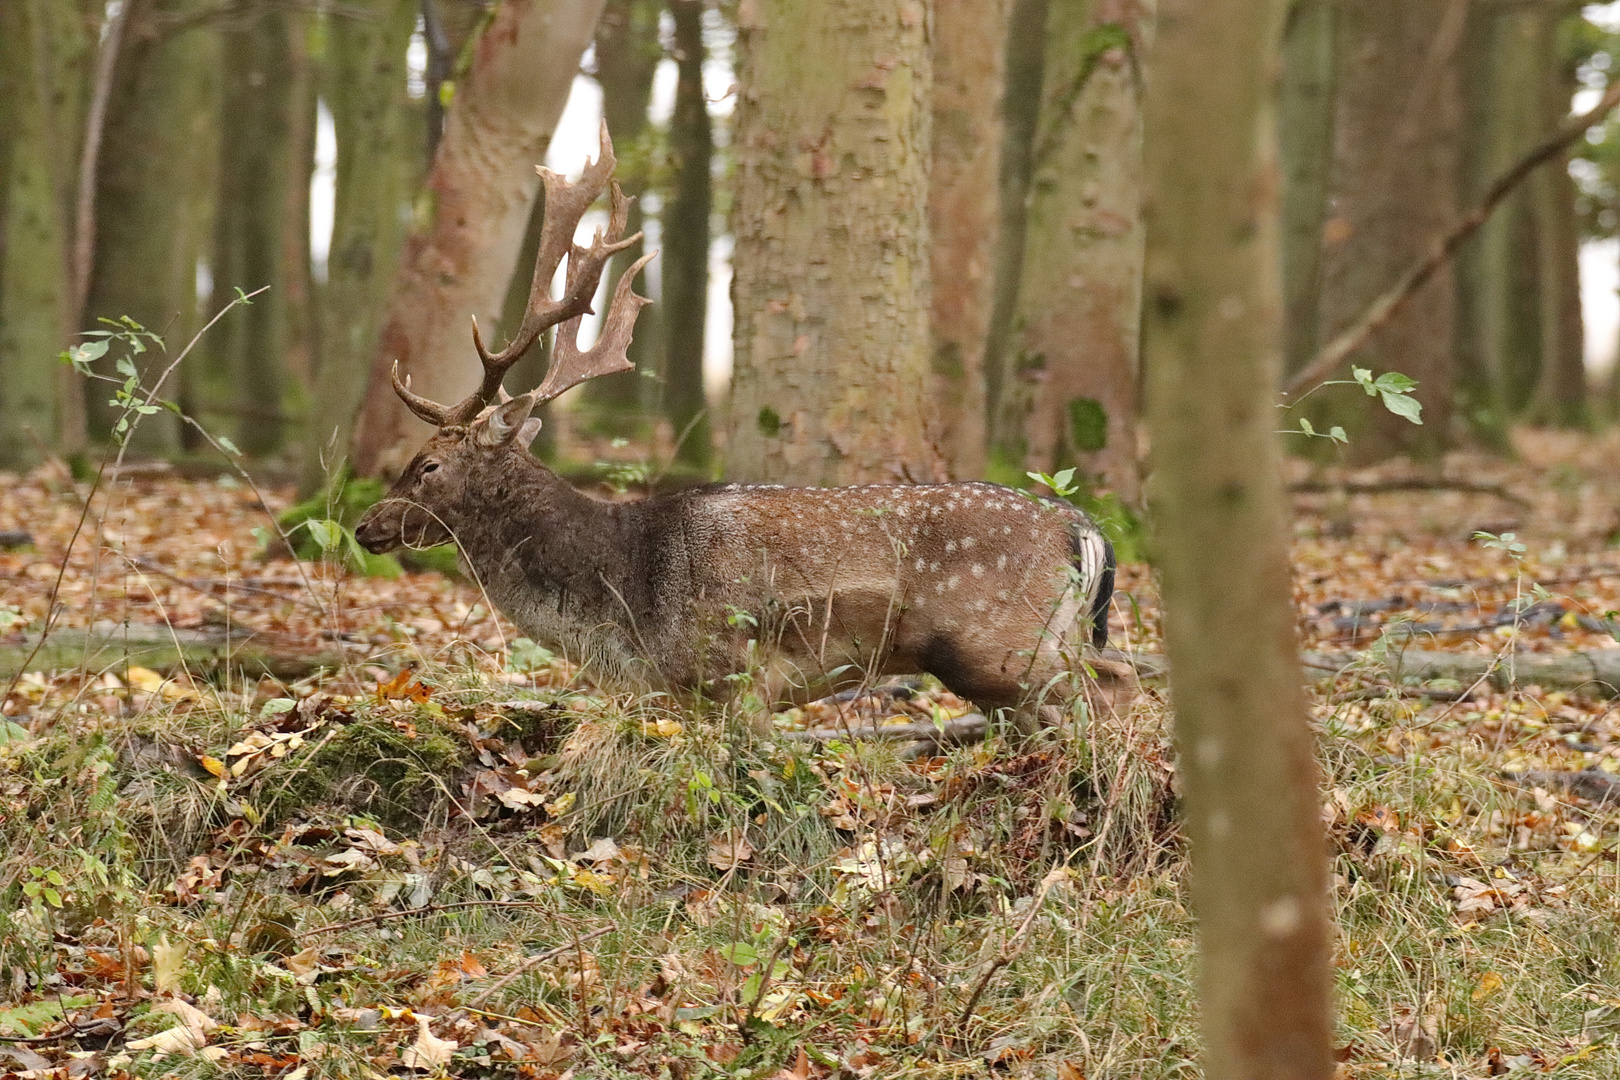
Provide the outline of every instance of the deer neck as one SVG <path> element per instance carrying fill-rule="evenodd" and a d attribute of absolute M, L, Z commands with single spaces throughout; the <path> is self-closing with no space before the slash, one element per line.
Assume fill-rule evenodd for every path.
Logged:
<path fill-rule="evenodd" d="M 627 628 L 627 597 L 641 593 L 635 569 L 636 550 L 625 530 L 626 506 L 594 499 L 580 492 L 527 454 L 516 455 L 487 475 L 462 508 L 460 535 L 465 559 L 496 606 L 524 632 L 547 646 L 600 652 L 600 643 L 589 645 L 607 624 Z"/>

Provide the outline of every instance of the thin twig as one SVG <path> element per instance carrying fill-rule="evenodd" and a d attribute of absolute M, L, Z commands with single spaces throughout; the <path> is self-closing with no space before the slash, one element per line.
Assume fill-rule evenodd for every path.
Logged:
<path fill-rule="evenodd" d="M 1011 962 L 1021 949 L 1022 941 L 1042 909 L 1046 895 L 1056 882 L 1068 876 L 1068 867 L 1060 866 L 1048 872 L 1043 879 L 1022 923 L 1003 945 L 1000 952 L 980 977 L 958 1018 L 957 1025 L 959 1029 L 965 1027 L 983 993 L 996 973 Z"/>
<path fill-rule="evenodd" d="M 294 937 L 300 940 L 326 933 L 336 932 L 370 924 L 419 915 L 427 915 L 472 908 L 533 909 L 547 908 L 551 905 L 536 901 L 514 901 L 477 900 L 445 904 L 429 904 L 414 908 L 390 911 L 301 931 Z"/>
<path fill-rule="evenodd" d="M 514 969 L 481 992 L 470 1002 L 473 1007 L 479 1007 L 494 994 L 515 980 L 525 972 L 540 964 L 579 947 L 586 942 L 617 930 L 616 924 L 611 924 L 580 936 L 569 944 L 553 948 L 526 958 Z"/>
<path fill-rule="evenodd" d="M 1601 122 L 1620 101 L 1620 78 L 1616 78 L 1593 109 L 1567 119 L 1496 178 L 1474 210 L 1433 242 L 1428 253 L 1416 262 L 1353 323 L 1319 350 L 1314 359 L 1289 379 L 1283 390 L 1285 397 L 1296 398 L 1316 388 L 1333 375 L 1378 329 L 1385 325 L 1425 282 L 1454 256 L 1459 247 L 1486 222 L 1499 204 L 1537 168 L 1558 154 L 1590 128 Z"/>

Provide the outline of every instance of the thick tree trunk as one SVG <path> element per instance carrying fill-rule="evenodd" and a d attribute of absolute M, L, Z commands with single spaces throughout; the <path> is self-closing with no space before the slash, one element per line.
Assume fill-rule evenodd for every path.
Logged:
<path fill-rule="evenodd" d="M 995 290 L 995 259 L 999 237 L 999 178 L 1002 136 L 1002 96 L 1007 50 L 995 46 L 1006 40 L 1012 0 L 959 0 L 938 6 L 933 33 L 934 80 L 932 161 L 929 182 L 930 275 L 933 291 L 931 321 L 934 385 L 943 453 L 953 477 L 982 477 L 988 460 L 984 360 Z"/>
<path fill-rule="evenodd" d="M 1275 160 L 1269 118 L 1272 54 L 1282 12 L 1278 0 L 1162 0 L 1148 86 L 1146 139 L 1148 243 L 1145 326 L 1155 481 L 1151 505 L 1161 569 L 1177 743 L 1191 846 L 1193 908 L 1199 919 L 1205 1075 L 1213 1080 L 1326 1080 L 1333 1075 L 1328 878 L 1315 760 L 1297 647 L 1274 391 L 1280 373 L 1281 303 L 1276 257 Z"/>
<path fill-rule="evenodd" d="M 481 370 L 470 339 L 468 315 L 477 315 L 486 328 L 496 324 L 539 184 L 534 166 L 542 160 L 585 47 L 590 41 L 603 0 L 505 0 L 478 41 L 468 76 L 460 85 L 420 203 L 422 225 L 406 241 L 354 435 L 353 460 L 358 473 L 392 473 L 403 467 L 428 428 L 408 412 L 391 390 L 389 372 L 396 359 L 418 393 L 440 401 L 456 402 L 477 386 Z"/>
<path fill-rule="evenodd" d="M 57 363 L 57 354 L 76 336 L 71 257 L 72 215 L 90 69 L 95 56 L 94 19 L 78 5 L 37 0 L 0 3 L 0 468 L 23 468 L 38 461 L 42 452 L 82 445 L 82 413 L 64 416 L 64 385 L 74 377 Z"/>
<path fill-rule="evenodd" d="M 416 126 L 423 112 L 406 97 L 405 52 L 417 19 L 412 5 L 395 0 L 370 0 L 363 9 L 369 18 L 331 18 L 323 94 L 332 115 L 338 149 L 334 218 L 327 281 L 321 293 L 321 344 L 303 474 L 305 492 L 316 490 L 347 455 L 350 429 L 377 345 L 379 327 L 421 169 Z"/>
<path fill-rule="evenodd" d="M 662 312 L 663 321 L 662 408 L 678 441 L 676 460 L 701 473 L 707 473 L 712 457 L 712 431 L 704 385 L 704 361 L 712 201 L 711 162 L 714 138 L 702 82 L 704 54 L 702 0 L 671 0 L 670 9 L 674 24 L 674 55 L 678 75 L 669 139 L 671 185 L 662 216 Z"/>
<path fill-rule="evenodd" d="M 930 146 L 929 4 L 924 0 L 819 0 L 803 5 L 746 4 L 739 14 L 740 90 L 736 121 L 737 182 L 734 209 L 734 369 L 727 473 L 743 479 L 826 485 L 935 476 L 936 460 L 929 443 L 929 395 L 927 173 Z"/>
<path fill-rule="evenodd" d="M 622 190 L 633 199 L 626 235 L 644 229 L 643 197 L 649 188 L 652 159 L 648 113 L 654 74 L 663 54 L 659 41 L 659 17 L 663 4 L 657 0 L 607 0 L 595 31 L 596 77 L 603 93 L 603 114 L 613 135 L 620 164 L 615 174 Z M 648 381 L 642 374 L 653 370 L 647 360 L 658 355 L 655 337 L 659 311 L 645 312 L 627 354 L 638 369 L 593 380 L 582 387 L 580 406 L 587 424 L 609 435 L 644 435 Z M 612 259 L 605 275 L 607 296 L 612 296 L 622 272 L 645 252 L 640 242 Z"/>
<path fill-rule="evenodd" d="M 1339 8 L 1340 52 L 1332 184 L 1334 213 L 1324 228 L 1321 334 L 1324 341 L 1345 328 L 1456 220 L 1460 112 L 1458 64 L 1467 0 L 1414 4 L 1401 0 L 1368 0 Z M 1330 416 L 1350 432 L 1352 457 L 1373 461 L 1404 452 L 1430 457 L 1445 447 L 1450 425 L 1456 352 L 1456 296 L 1451 270 L 1441 268 L 1355 357 L 1355 363 L 1378 372 L 1399 371 L 1419 382 L 1416 394 L 1424 409 L 1421 427 L 1388 412 L 1356 390 L 1340 395 Z M 1330 394 L 1318 409 L 1332 408 Z"/>
<path fill-rule="evenodd" d="M 1331 174 L 1335 83 L 1335 0 L 1292 0 L 1288 7 L 1282 46 L 1282 64 L 1278 92 L 1278 129 L 1281 170 L 1281 268 L 1285 310 L 1284 371 L 1291 374 L 1312 360 L 1321 342 L 1317 334 L 1320 302 L 1322 234 Z"/>
<path fill-rule="evenodd" d="M 164 25 L 211 6 L 197 0 L 129 0 L 123 46 L 109 102 L 98 171 L 95 254 L 85 314 L 87 327 L 97 318 L 131 317 L 164 338 L 168 348 L 136 359 L 148 384 L 199 328 L 196 281 L 198 257 L 206 250 L 214 171 L 218 159 L 220 62 L 217 35 L 194 29 L 174 32 Z M 176 416 L 163 412 L 141 418 L 128 444 L 132 451 L 157 455 L 173 453 L 180 446 L 180 426 Z M 103 385 L 97 384 L 88 401 L 92 431 L 105 438 L 117 414 Z M 103 374 L 113 374 L 111 355 L 101 367 Z M 179 381 L 166 388 L 167 397 L 178 393 Z"/>
<path fill-rule="evenodd" d="M 1004 93 L 1001 109 L 1002 138 L 998 175 L 999 234 L 996 247 L 992 304 L 984 356 L 986 433 L 988 439 L 990 419 L 999 413 L 1003 374 L 1024 263 L 1027 213 L 1044 76 L 1046 25 L 1050 0 L 1012 0 L 1005 40 Z M 990 460 L 987 468 L 992 479 L 1017 484 L 1025 482 L 1020 462 Z"/>
<path fill-rule="evenodd" d="M 1152 28 L 1154 0 L 1097 0 L 1053 5 L 1049 13 L 1042 111 L 1036 138 L 1020 285 L 992 437 L 997 459 L 1044 471 L 1076 463 L 1091 485 L 1102 485 L 1131 504 L 1139 497 L 1137 434 L 1140 311 L 1143 238 L 1141 223 L 1141 69 Z"/>

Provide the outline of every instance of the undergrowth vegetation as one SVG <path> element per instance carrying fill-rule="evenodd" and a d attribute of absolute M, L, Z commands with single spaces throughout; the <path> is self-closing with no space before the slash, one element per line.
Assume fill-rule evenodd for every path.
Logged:
<path fill-rule="evenodd" d="M 1163 699 L 1152 689 L 1108 716 L 1080 716 L 1031 740 L 997 732 L 988 742 L 906 761 L 892 743 L 758 736 L 751 718 L 717 707 L 698 714 L 659 698 L 610 698 L 580 684 L 566 665 L 531 647 L 527 673 L 429 664 L 294 683 L 217 687 L 190 680 L 67 676 L 24 680 L 29 727 L 9 722 L 0 752 L 0 1036 L 65 1031 L 108 1073 L 378 1076 L 401 1068 L 496 1076 L 520 1059 L 528 1076 L 972 1075 L 1172 1077 L 1196 1072 L 1195 955 Z M 1559 696 L 1516 692 L 1447 706 L 1378 689 L 1375 671 L 1318 688 L 1339 928 L 1336 958 L 1345 1075 L 1453 1075 L 1560 1066 L 1560 1076 L 1614 1076 L 1620 1012 L 1613 815 L 1575 795 L 1501 782 L 1497 765 L 1558 741 Z"/>

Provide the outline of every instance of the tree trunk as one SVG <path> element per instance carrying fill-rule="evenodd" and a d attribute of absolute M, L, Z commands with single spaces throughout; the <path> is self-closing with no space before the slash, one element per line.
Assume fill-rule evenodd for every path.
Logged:
<path fill-rule="evenodd" d="M 194 15 L 209 5 L 193 0 L 129 0 L 123 46 L 108 107 L 97 179 L 97 223 L 93 269 L 84 320 L 87 327 L 97 318 L 131 317 L 164 338 L 168 350 L 135 358 L 148 385 L 198 329 L 197 263 L 206 246 L 214 171 L 217 160 L 220 59 L 217 36 L 197 29 L 173 31 L 164 24 Z M 155 455 L 172 454 L 180 446 L 180 424 L 173 414 L 162 412 L 141 418 L 129 441 L 130 450 Z M 87 405 L 93 433 L 106 438 L 119 411 L 109 404 L 104 384 L 95 384 Z M 110 355 L 100 367 L 105 375 L 114 374 Z M 165 387 L 165 396 L 177 396 L 180 382 Z"/>
<path fill-rule="evenodd" d="M 1046 29 L 1045 83 L 1034 157 L 1020 284 L 993 434 L 993 453 L 1002 462 L 1050 471 L 1071 464 L 1130 504 L 1138 499 L 1137 432 L 1140 312 L 1143 235 L 1141 224 L 1141 68 L 1151 31 L 1154 0 L 1094 0 L 1052 6 Z"/>
<path fill-rule="evenodd" d="M 303 17 L 262 0 L 255 0 L 242 21 L 223 28 L 223 92 L 217 204 L 213 242 L 211 308 L 222 308 L 239 290 L 246 292 L 268 285 L 271 290 L 217 324 L 205 345 L 205 362 L 192 369 L 188 383 L 188 407 L 210 432 L 228 432 L 244 452 L 261 457 L 281 450 L 294 397 L 290 392 L 287 356 L 291 339 L 288 276 L 301 270 L 287 265 L 285 228 L 289 199 L 291 144 L 296 130 L 292 112 L 302 96 L 285 92 L 293 83 L 292 22 Z"/>
<path fill-rule="evenodd" d="M 1311 361 L 1321 343 L 1317 334 L 1321 292 L 1321 256 L 1332 160 L 1335 85 L 1335 0 L 1292 0 L 1288 7 L 1283 39 L 1281 75 L 1278 90 L 1278 129 L 1281 170 L 1281 267 L 1285 309 L 1284 372 L 1292 373 Z"/>
<path fill-rule="evenodd" d="M 1538 422 L 1565 427 L 1582 427 L 1589 419 L 1578 261 L 1580 239 L 1576 187 L 1568 171 L 1569 155 L 1564 152 L 1539 169 L 1530 182 L 1536 224 L 1540 363 L 1532 415 Z M 1555 7 L 1541 11 L 1541 83 L 1539 132 L 1550 131 L 1567 116 L 1577 83 L 1572 66 L 1565 61 L 1558 30 L 1567 13 Z"/>
<path fill-rule="evenodd" d="M 671 0 L 677 81 L 674 109 L 670 122 L 669 143 L 671 181 L 668 201 L 661 215 L 663 251 L 661 257 L 663 336 L 662 392 L 663 410 L 678 441 L 675 460 L 702 474 L 708 474 L 712 457 L 712 436 L 704 380 L 704 361 L 712 200 L 711 165 L 713 134 L 702 82 L 704 51 L 701 0 Z"/>
<path fill-rule="evenodd" d="M 734 210 L 734 369 L 727 472 L 739 478 L 809 484 L 844 484 L 936 476 L 936 460 L 929 443 L 928 238 L 926 215 L 930 120 L 929 4 L 924 0 L 821 0 L 800 6 L 751 2 L 739 9 L 740 92 L 736 118 L 737 177 Z"/>
<path fill-rule="evenodd" d="M 421 200 L 420 227 L 406 240 L 354 434 L 353 461 L 361 475 L 398 472 L 429 429 L 407 411 L 391 390 L 389 371 L 396 359 L 419 395 L 454 403 L 476 387 L 481 370 L 469 336 L 468 316 L 475 313 L 486 328 L 495 326 L 539 185 L 536 172 L 601 9 L 601 0 L 505 0 L 477 42 L 470 71 L 459 88 Z"/>
<path fill-rule="evenodd" d="M 934 290 L 931 318 L 934 386 L 943 450 L 951 475 L 962 479 L 983 476 L 987 461 L 987 424 L 984 363 L 995 285 L 994 263 L 999 239 L 999 175 L 1002 134 L 1002 96 L 1007 50 L 994 46 L 1007 38 L 1011 0 L 959 0 L 938 6 L 933 31 L 934 82 L 932 163 L 929 181 L 930 279 Z"/>
<path fill-rule="evenodd" d="M 1193 909 L 1199 920 L 1201 1013 L 1206 1076 L 1214 1080 L 1326 1080 L 1333 1076 L 1328 883 L 1315 760 L 1298 655 L 1274 393 L 1280 373 L 1281 305 L 1276 256 L 1275 155 L 1271 144 L 1272 48 L 1282 21 L 1278 0 L 1163 0 L 1148 82 L 1146 156 L 1148 241 L 1145 328 L 1155 482 L 1151 507 L 1162 579 L 1177 749 L 1187 806 Z"/>
<path fill-rule="evenodd" d="M 100 21 L 89 8 L 40 0 L 0 3 L 0 468 L 23 468 L 37 462 L 42 454 L 74 442 L 74 416 L 64 416 L 64 384 L 75 377 L 57 363 L 58 353 L 76 337 L 71 260 L 71 222 L 89 76 L 96 50 L 94 29 Z M 82 439 L 82 414 L 77 417 L 77 435 Z"/>
<path fill-rule="evenodd" d="M 1034 143 L 1041 105 L 1045 60 L 1045 39 L 1049 0 L 1011 0 L 1005 47 L 1005 84 L 1001 109 L 1002 137 L 998 176 L 999 233 L 996 247 L 992 304 L 984 356 L 986 441 L 991 417 L 999 414 L 1003 375 L 1024 262 L 1028 201 L 1033 170 Z M 1019 462 L 988 461 L 990 479 L 1021 485 L 1025 480 Z"/>
<path fill-rule="evenodd" d="M 1366 0 L 1339 9 L 1340 54 L 1333 165 L 1333 216 L 1326 224 L 1320 330 L 1324 341 L 1343 330 L 1456 220 L 1460 114 L 1458 62 L 1468 0 L 1415 4 L 1402 0 Z M 1432 457 L 1445 447 L 1450 425 L 1456 343 L 1455 285 L 1449 266 L 1438 271 L 1353 359 L 1378 373 L 1397 370 L 1418 381 L 1416 395 L 1424 408 L 1421 426 L 1390 413 L 1355 388 L 1315 406 L 1350 431 L 1352 458 L 1369 462 L 1403 452 Z"/>
<path fill-rule="evenodd" d="M 652 152 L 648 114 L 654 74 L 663 54 L 659 39 L 660 0 L 607 0 L 595 31 L 596 77 L 603 93 L 603 113 L 614 139 L 620 164 L 615 173 L 622 190 L 633 199 L 625 235 L 644 229 L 643 197 L 649 188 Z M 653 371 L 648 359 L 657 356 L 654 330 L 660 312 L 645 313 L 626 354 L 638 369 L 594 379 L 582 387 L 580 405 L 588 425 L 606 434 L 632 436 L 645 434 L 644 373 Z M 640 243 L 614 257 L 605 273 L 607 296 L 612 296 L 622 272 L 645 252 Z"/>
<path fill-rule="evenodd" d="M 417 19 L 412 5 L 395 0 L 370 0 L 363 10 L 370 18 L 338 17 L 330 19 L 323 94 L 332 115 L 338 149 L 334 218 L 327 281 L 321 293 L 321 345 L 303 475 L 305 493 L 317 490 L 347 455 L 351 425 L 377 345 L 379 327 L 421 169 L 416 126 L 423 112 L 406 97 L 405 53 Z"/>
<path fill-rule="evenodd" d="M 1501 450 L 1509 449 L 1508 428 L 1529 401 L 1535 386 L 1540 345 L 1538 273 L 1532 183 L 1515 192 L 1480 229 L 1477 241 L 1464 251 L 1459 268 L 1461 326 L 1466 327 L 1462 347 L 1458 398 L 1475 436 Z M 1467 104 L 1462 181 L 1465 202 L 1474 204 L 1490 182 L 1540 136 L 1542 80 L 1537 13 L 1525 5 L 1487 2 L 1476 4 L 1469 21 L 1465 87 Z"/>

